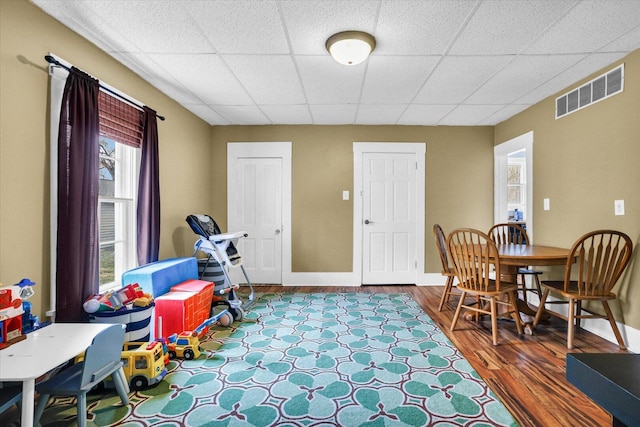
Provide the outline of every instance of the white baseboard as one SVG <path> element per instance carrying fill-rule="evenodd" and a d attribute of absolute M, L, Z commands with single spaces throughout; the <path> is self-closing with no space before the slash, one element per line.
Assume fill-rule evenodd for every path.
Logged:
<path fill-rule="evenodd" d="M 586 330 L 612 343 L 617 344 L 617 341 L 609 323 L 606 319 L 581 319 L 581 328 Z M 617 325 L 629 351 L 635 353 L 640 353 L 640 330 L 634 328 L 616 321 Z M 565 316 L 569 315 L 567 305 L 556 305 L 552 308 Z M 538 306 L 540 302 L 536 294 L 528 293 L 531 297 L 527 299 L 534 305 Z M 548 300 L 551 301 L 558 300 L 557 298 L 549 297 Z"/>

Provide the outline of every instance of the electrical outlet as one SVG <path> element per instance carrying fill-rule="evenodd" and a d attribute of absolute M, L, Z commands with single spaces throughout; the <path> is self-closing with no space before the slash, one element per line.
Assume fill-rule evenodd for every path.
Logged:
<path fill-rule="evenodd" d="M 550 210 L 550 199 L 548 198 L 544 198 L 543 201 L 543 209 L 546 211 Z"/>
<path fill-rule="evenodd" d="M 614 200 L 614 211 L 615 215 L 625 215 L 624 202 L 624 200 Z"/>

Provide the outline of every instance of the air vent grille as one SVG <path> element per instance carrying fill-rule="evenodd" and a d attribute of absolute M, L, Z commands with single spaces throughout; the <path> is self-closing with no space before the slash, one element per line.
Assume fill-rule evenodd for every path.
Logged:
<path fill-rule="evenodd" d="M 606 73 L 594 79 L 580 87 L 570 92 L 564 94 L 556 99 L 556 119 L 579 110 L 623 91 L 624 81 L 624 64 L 621 65 Z"/>

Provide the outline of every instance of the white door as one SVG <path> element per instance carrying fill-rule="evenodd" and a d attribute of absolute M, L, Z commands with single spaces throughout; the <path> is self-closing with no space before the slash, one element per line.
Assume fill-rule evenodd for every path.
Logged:
<path fill-rule="evenodd" d="M 363 153 L 362 162 L 362 228 L 362 284 L 415 284 L 417 276 L 416 243 L 416 171 L 417 165 L 415 153 Z"/>
<path fill-rule="evenodd" d="M 283 199 L 284 158 L 276 154 L 267 156 L 263 153 L 256 153 L 255 149 L 258 144 L 243 144 L 245 147 L 234 144 L 229 144 L 228 157 L 228 231 L 245 231 L 249 236 L 239 240 L 238 247 L 246 273 L 252 283 L 269 284 L 282 284 L 284 223 Z M 230 270 L 231 279 L 235 283 L 247 282 L 238 268 Z M 249 148 L 244 151 L 240 148 Z"/>

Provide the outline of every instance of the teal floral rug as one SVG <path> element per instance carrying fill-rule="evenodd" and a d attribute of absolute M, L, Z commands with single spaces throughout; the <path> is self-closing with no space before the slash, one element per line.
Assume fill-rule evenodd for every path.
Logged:
<path fill-rule="evenodd" d="M 132 393 L 130 404 L 123 408 L 114 392 L 98 392 L 90 394 L 88 408 L 90 422 L 98 426 L 271 426 L 295 427 L 364 426 L 517 426 L 512 416 L 443 333 L 408 294 L 323 293 L 305 294 L 285 294 L 260 294 L 244 321 L 235 323 L 232 328 L 212 327 L 201 342 L 203 354 L 196 360 L 172 360 L 168 366 L 169 373 L 158 386 Z M 45 412 L 42 425 L 66 426 L 75 420 L 75 400 L 58 398 Z"/>

